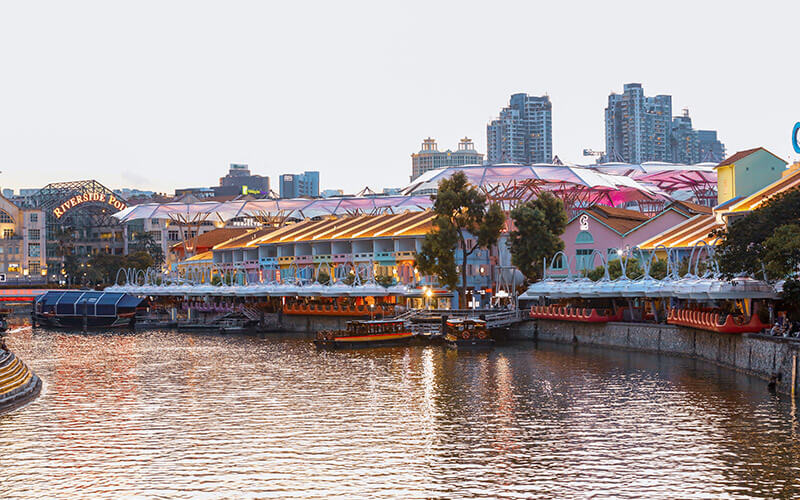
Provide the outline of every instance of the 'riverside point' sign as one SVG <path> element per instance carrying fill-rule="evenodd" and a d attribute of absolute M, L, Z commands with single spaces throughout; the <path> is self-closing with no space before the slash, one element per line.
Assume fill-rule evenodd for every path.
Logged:
<path fill-rule="evenodd" d="M 108 205 L 115 209 L 115 212 L 123 210 L 126 208 L 126 204 L 111 194 L 96 192 L 90 192 L 82 194 L 76 195 L 66 201 L 57 207 L 53 209 L 53 213 L 58 220 L 69 210 L 79 205 L 90 202 L 95 203 L 103 203 Z"/>
<path fill-rule="evenodd" d="M 792 137 L 792 144 L 795 152 L 800 154 L 800 122 L 798 122 L 793 126 Z"/>

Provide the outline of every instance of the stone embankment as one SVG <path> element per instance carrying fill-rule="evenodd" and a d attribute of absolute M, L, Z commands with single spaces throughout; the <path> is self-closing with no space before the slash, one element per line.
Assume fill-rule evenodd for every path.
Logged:
<path fill-rule="evenodd" d="M 0 349 L 0 414 L 13 410 L 35 399 L 41 391 L 42 382 L 21 360 L 8 350 Z"/>
<path fill-rule="evenodd" d="M 533 339 L 563 343 L 584 344 L 692 357 L 744 372 L 775 382 L 778 390 L 787 393 L 795 393 L 800 390 L 798 371 L 798 359 L 800 355 L 800 343 L 786 339 L 757 334 L 725 334 L 670 325 L 614 322 L 595 324 L 548 320 L 530 320 L 521 323 L 510 329 L 508 335 L 510 339 Z"/>

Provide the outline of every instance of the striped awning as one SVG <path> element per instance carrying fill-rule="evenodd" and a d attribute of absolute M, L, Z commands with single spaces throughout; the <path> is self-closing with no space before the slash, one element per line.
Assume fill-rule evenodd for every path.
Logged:
<path fill-rule="evenodd" d="M 724 224 L 718 222 L 714 216 L 709 214 L 699 214 L 647 240 L 638 246 L 643 249 L 650 250 L 662 245 L 668 248 L 689 248 L 703 241 L 709 244 L 715 245 L 717 238 L 710 233 L 714 230 L 724 227 Z"/>

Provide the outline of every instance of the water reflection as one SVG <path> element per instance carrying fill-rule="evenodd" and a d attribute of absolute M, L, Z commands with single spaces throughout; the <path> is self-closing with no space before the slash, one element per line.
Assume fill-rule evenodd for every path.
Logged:
<path fill-rule="evenodd" d="M 283 336 L 261 338 L 155 332 L 135 334 L 83 335 L 21 329 L 11 334 L 8 343 L 46 381 L 42 397 L 24 410 L 0 417 L 1 496 L 159 497 L 166 496 L 327 497 L 333 495 L 360 497 L 447 498 L 474 495 L 496 497 L 641 497 L 798 496 L 798 423 L 790 399 L 767 393 L 764 381 L 686 359 L 572 346 L 516 344 L 485 352 L 458 352 L 437 347 L 390 348 L 347 352 L 316 352 L 307 340 Z"/>

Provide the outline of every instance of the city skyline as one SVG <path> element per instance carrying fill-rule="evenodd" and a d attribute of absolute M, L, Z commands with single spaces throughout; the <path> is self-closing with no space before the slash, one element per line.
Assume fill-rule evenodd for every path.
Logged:
<path fill-rule="evenodd" d="M 406 185 L 409 154 L 424 136 L 436 137 L 440 144 L 456 144 L 461 137 L 473 137 L 477 151 L 487 151 L 485 129 L 512 94 L 549 95 L 553 106 L 553 154 L 570 163 L 592 163 L 580 154 L 584 148 L 605 149 L 603 110 L 610 94 L 629 82 L 640 82 L 651 95 L 671 94 L 673 113 L 687 107 L 697 127 L 717 130 L 729 153 L 761 145 L 790 162 L 798 158 L 789 141 L 790 130 L 800 115 L 800 104 L 786 75 L 792 24 L 800 8 L 765 6 L 755 12 L 736 6 L 718 7 L 692 4 L 694 14 L 689 18 L 679 4 L 665 11 L 659 26 L 693 32 L 691 39 L 647 37 L 653 26 L 629 21 L 625 29 L 609 32 L 602 20 L 623 10 L 586 3 L 581 10 L 553 5 L 542 7 L 550 22 L 542 27 L 542 37 L 558 37 L 565 24 L 582 33 L 581 40 L 602 39 L 597 43 L 562 42 L 542 50 L 535 65 L 510 65 L 517 51 L 498 52 L 499 43 L 522 43 L 525 34 L 502 28 L 503 7 L 479 16 L 470 6 L 429 5 L 422 20 L 411 7 L 391 11 L 319 4 L 311 16 L 297 6 L 265 7 L 253 2 L 222 10 L 186 3 L 155 10 L 156 3 L 127 8 L 88 2 L 64 6 L 53 2 L 44 15 L 27 5 L 9 5 L 0 23 L 0 41 L 19 48 L 5 58 L 7 78 L 0 82 L 0 102 L 5 110 L 0 125 L 0 186 L 17 190 L 79 178 L 97 178 L 112 188 L 128 187 L 165 192 L 187 185 L 212 185 L 229 163 L 248 163 L 253 173 L 277 179 L 291 161 L 292 170 L 320 170 L 324 188 L 341 188 L 348 192 Z M 713 68 L 697 46 L 718 44 L 718 34 L 706 24 L 711 17 L 722 25 L 748 16 L 759 36 L 726 38 L 725 50 L 716 50 Z M 470 79 L 432 70 L 457 51 L 483 63 Z M 640 36 L 651 41 L 631 48 L 630 62 L 608 63 L 608 52 Z M 759 106 L 744 105 L 739 97 L 759 91 Z M 323 46 L 303 38 L 312 31 L 329 41 Z M 406 27 L 415 22 L 424 33 L 411 37 Z M 313 113 L 315 126 L 301 135 L 301 131 Z M 758 59 L 759 70 L 740 63 Z M 471 31 L 484 33 L 481 37 L 467 37 Z"/>

